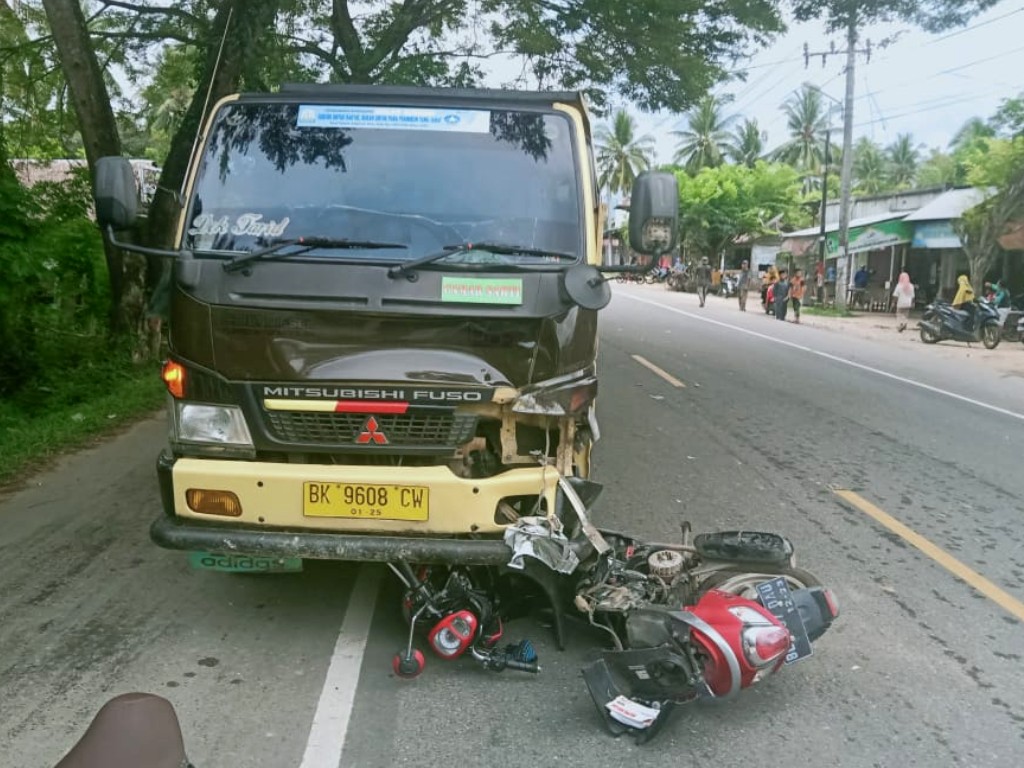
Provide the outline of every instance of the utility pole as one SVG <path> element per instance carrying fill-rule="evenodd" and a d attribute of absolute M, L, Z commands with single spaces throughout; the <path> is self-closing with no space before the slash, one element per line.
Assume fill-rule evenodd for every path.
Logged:
<path fill-rule="evenodd" d="M 825 217 L 828 195 L 828 168 L 830 149 L 830 143 L 831 125 L 826 131 L 826 140 L 822 166 L 823 170 L 822 179 L 822 188 L 820 222 L 819 259 L 821 269 L 823 270 L 826 257 L 826 228 Z M 822 286 L 822 295 L 818 298 L 823 305 L 827 304 L 827 284 Z"/>
<path fill-rule="evenodd" d="M 839 231 L 840 255 L 845 257 L 845 269 L 837 270 L 836 301 L 839 306 L 845 306 L 847 291 L 852 265 L 852 256 L 849 252 L 849 230 L 852 178 L 853 107 L 855 87 L 855 70 L 856 54 L 863 53 L 870 62 L 871 48 L 870 40 L 866 41 L 866 48 L 857 49 L 857 32 L 855 20 L 851 19 L 847 27 L 846 68 L 846 90 L 843 114 L 844 122 L 840 193 Z M 823 67 L 829 56 L 840 53 L 833 44 L 828 51 L 810 52 L 806 43 L 804 47 L 805 69 L 812 56 L 821 56 Z"/>

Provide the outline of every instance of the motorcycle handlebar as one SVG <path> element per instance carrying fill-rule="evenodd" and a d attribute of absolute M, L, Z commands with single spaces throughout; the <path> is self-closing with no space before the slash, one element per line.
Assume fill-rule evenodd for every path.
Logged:
<path fill-rule="evenodd" d="M 508 659 L 505 664 L 506 668 L 514 670 L 532 673 L 536 674 L 540 672 L 540 666 L 535 662 L 522 662 L 511 659 Z"/>

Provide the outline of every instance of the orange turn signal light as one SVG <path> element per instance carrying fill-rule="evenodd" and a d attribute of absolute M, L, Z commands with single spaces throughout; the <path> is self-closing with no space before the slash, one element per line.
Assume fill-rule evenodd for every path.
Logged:
<path fill-rule="evenodd" d="M 238 517 L 242 515 L 242 506 L 236 494 L 230 491 L 203 489 L 193 489 L 186 490 L 186 501 L 189 508 L 196 513 L 221 516 Z"/>
<path fill-rule="evenodd" d="M 185 368 L 180 364 L 172 360 L 167 360 L 163 367 L 161 376 L 170 394 L 177 399 L 181 399 L 184 397 L 185 379 Z"/>

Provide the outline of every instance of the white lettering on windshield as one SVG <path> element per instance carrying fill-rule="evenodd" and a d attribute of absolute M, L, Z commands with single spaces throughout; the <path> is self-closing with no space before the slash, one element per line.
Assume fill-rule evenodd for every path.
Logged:
<path fill-rule="evenodd" d="M 269 236 L 274 237 L 282 235 L 290 223 L 290 219 L 286 217 L 279 222 L 271 220 L 263 221 L 263 215 L 255 213 L 242 213 L 237 219 L 235 225 L 230 234 L 252 236 Z"/>
<path fill-rule="evenodd" d="M 187 233 L 192 236 L 214 236 L 228 234 L 239 236 L 266 237 L 276 237 L 282 235 L 290 223 L 290 219 L 286 217 L 279 221 L 265 220 L 262 214 L 247 211 L 236 218 L 234 225 L 231 225 L 228 215 L 218 217 L 210 214 L 202 214 L 196 217 Z"/>

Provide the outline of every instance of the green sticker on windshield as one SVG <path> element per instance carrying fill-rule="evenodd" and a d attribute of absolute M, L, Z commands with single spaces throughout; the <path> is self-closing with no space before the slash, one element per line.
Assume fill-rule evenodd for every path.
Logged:
<path fill-rule="evenodd" d="M 442 277 L 441 302 L 514 305 L 522 305 L 522 280 L 517 278 L 476 278 Z"/>

